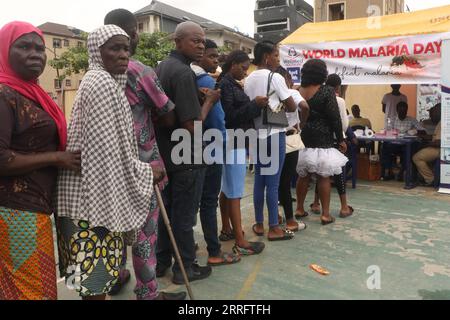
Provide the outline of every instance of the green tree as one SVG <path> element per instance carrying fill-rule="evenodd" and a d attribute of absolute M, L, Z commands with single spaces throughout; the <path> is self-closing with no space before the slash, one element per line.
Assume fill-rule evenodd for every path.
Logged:
<path fill-rule="evenodd" d="M 140 41 L 134 57 L 133 58 L 150 67 L 156 67 L 158 63 L 166 58 L 175 47 L 173 42 L 168 34 L 158 32 L 151 34 L 140 34 Z M 57 70 L 60 75 L 59 77 L 61 81 L 72 74 L 78 74 L 86 72 L 88 69 L 88 51 L 86 46 L 80 47 L 72 47 L 55 59 L 49 61 L 49 65 Z"/>
<path fill-rule="evenodd" d="M 226 56 L 232 52 L 233 50 L 229 44 L 225 44 L 224 46 L 220 46 L 218 49 L 220 55 L 222 55 Z"/>
<path fill-rule="evenodd" d="M 86 46 L 82 46 L 70 47 L 69 49 L 60 55 L 49 61 L 49 65 L 55 69 L 56 69 L 58 74 L 61 81 L 67 77 L 73 74 L 78 74 L 86 72 L 88 69 L 88 52 Z M 85 42 L 87 39 L 87 34 L 83 34 L 82 38 Z"/>
<path fill-rule="evenodd" d="M 174 43 L 171 39 L 169 34 L 160 32 L 156 32 L 152 34 L 145 33 L 140 35 L 140 41 L 134 57 L 137 60 L 146 65 L 155 68 L 158 64 L 158 63 L 165 59 L 175 47 Z"/>
<path fill-rule="evenodd" d="M 88 55 L 87 48 L 84 46 L 80 47 L 73 47 L 68 50 L 55 59 L 49 61 L 49 65 L 58 70 L 63 70 L 63 72 L 60 76 L 64 78 L 73 74 L 85 73 L 88 69 Z"/>

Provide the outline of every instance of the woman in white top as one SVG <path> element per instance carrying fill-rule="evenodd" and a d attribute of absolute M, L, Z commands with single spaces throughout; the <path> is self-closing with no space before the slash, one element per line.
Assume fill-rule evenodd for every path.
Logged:
<path fill-rule="evenodd" d="M 281 172 L 285 160 L 286 138 L 286 129 L 282 127 L 278 127 L 264 124 L 263 119 L 263 115 L 255 119 L 255 128 L 258 133 L 258 149 L 257 162 L 255 166 L 254 201 L 256 223 L 253 227 L 253 231 L 260 236 L 264 235 L 264 214 L 263 214 L 265 195 L 267 189 L 267 203 L 269 214 L 269 225 L 270 229 L 268 235 L 269 241 L 288 240 L 293 239 L 293 233 L 287 230 L 283 230 L 279 225 L 278 218 L 278 190 Z M 275 111 L 281 101 L 284 102 L 288 112 L 294 112 L 297 108 L 283 77 L 277 73 L 272 73 L 280 66 L 279 49 L 275 44 L 266 41 L 255 45 L 255 59 L 254 63 L 259 68 L 246 79 L 244 90 L 250 99 L 254 99 L 258 96 L 267 96 L 267 90 L 270 80 L 270 92 L 274 92 L 269 97 L 269 107 Z M 263 164 L 264 156 L 271 157 L 268 164 Z M 276 151 L 272 153 L 272 145 Z M 268 152 L 259 152 L 264 149 Z"/>

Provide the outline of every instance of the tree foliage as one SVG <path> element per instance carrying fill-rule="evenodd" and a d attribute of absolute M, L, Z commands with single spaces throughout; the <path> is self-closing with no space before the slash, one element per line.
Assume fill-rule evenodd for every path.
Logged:
<path fill-rule="evenodd" d="M 166 58 L 175 47 L 173 42 L 168 34 L 158 32 L 151 34 L 140 34 L 140 41 L 134 57 L 133 58 L 150 67 L 156 67 L 158 63 Z M 55 59 L 49 61 L 49 65 L 55 69 L 60 71 L 60 80 L 72 75 L 75 74 L 85 73 L 88 69 L 88 51 L 86 46 L 80 47 L 72 47 Z"/>
<path fill-rule="evenodd" d="M 63 70 L 63 72 L 60 76 L 64 78 L 73 74 L 85 73 L 88 69 L 88 55 L 87 48 L 83 46 L 84 47 L 73 47 L 68 50 L 55 59 L 49 61 L 49 65 L 58 70 Z"/>
<path fill-rule="evenodd" d="M 49 61 L 49 65 L 55 69 L 59 71 L 64 71 L 60 75 L 60 81 L 67 77 L 73 74 L 85 73 L 88 69 L 88 52 L 86 46 L 77 46 L 75 47 L 71 47 L 63 53 L 58 57 Z M 82 35 L 83 40 L 87 41 L 87 33 Z"/>
<path fill-rule="evenodd" d="M 140 42 L 136 51 L 134 58 L 139 61 L 146 65 L 155 68 L 158 64 L 158 63 L 165 59 L 175 47 L 174 42 L 170 38 L 170 34 L 160 32 L 156 32 L 152 34 L 145 33 L 140 35 Z"/>

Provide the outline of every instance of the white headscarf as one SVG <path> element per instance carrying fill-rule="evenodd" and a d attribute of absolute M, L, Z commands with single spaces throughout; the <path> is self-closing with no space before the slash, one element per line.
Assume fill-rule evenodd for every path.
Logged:
<path fill-rule="evenodd" d="M 93 31 L 88 38 L 89 62 L 89 70 L 83 79 L 75 101 L 68 136 L 68 150 L 73 151 L 82 150 L 82 175 L 68 170 L 61 170 L 58 183 L 57 198 L 57 212 L 59 216 L 88 221 L 92 227 L 105 227 L 114 232 L 127 232 L 140 229 L 145 223 L 150 207 L 153 184 L 152 170 L 149 164 L 139 161 L 137 143 L 134 133 L 131 109 L 125 95 L 126 75 L 112 75 L 105 70 L 101 55 L 101 47 L 111 38 L 118 35 L 129 36 L 117 26 L 107 25 Z"/>

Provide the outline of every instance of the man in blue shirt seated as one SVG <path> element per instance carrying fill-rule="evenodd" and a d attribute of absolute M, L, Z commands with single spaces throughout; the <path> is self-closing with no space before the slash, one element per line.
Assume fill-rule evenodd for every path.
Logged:
<path fill-rule="evenodd" d="M 232 253 L 225 253 L 221 251 L 221 246 L 218 237 L 217 214 L 218 200 L 221 189 L 222 170 L 223 156 L 221 156 L 218 163 L 209 164 L 206 171 L 200 208 L 200 218 L 205 240 L 207 244 L 207 249 L 209 256 L 207 265 L 216 266 L 236 263 L 240 261 L 240 257 Z M 207 39 L 205 43 L 205 53 L 199 61 L 192 63 L 191 67 L 197 77 L 197 84 L 201 91 L 205 89 L 215 89 L 217 83 L 210 74 L 214 74 L 219 66 L 218 60 L 219 56 L 217 44 L 211 40 Z M 226 140 L 225 113 L 219 100 L 212 108 L 203 124 L 205 130 L 215 129 L 222 133 L 222 139 L 215 140 L 210 144 L 214 144 L 215 150 L 224 150 L 224 144 Z M 212 151 L 212 156 L 220 157 Z"/>

